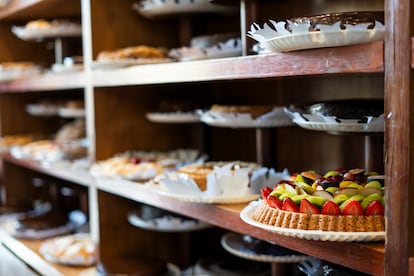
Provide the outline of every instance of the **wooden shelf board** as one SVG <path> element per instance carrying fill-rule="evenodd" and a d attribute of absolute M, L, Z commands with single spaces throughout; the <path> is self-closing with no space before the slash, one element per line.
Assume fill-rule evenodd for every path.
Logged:
<path fill-rule="evenodd" d="M 37 161 L 24 159 L 17 159 L 9 154 L 4 154 L 2 157 L 3 161 L 11 163 L 42 173 L 58 178 L 62 179 L 76 183 L 80 185 L 89 186 L 94 182 L 94 178 L 89 174 L 87 170 L 77 169 L 72 169 L 67 165 L 63 165 L 61 166 L 57 165 L 53 165 L 43 164 Z"/>
<path fill-rule="evenodd" d="M 60 90 L 79 89 L 84 88 L 86 84 L 86 80 L 84 72 L 71 72 L 73 73 L 49 74 L 43 74 L 43 75 L 19 79 L 4 81 L 0 81 L 0 92 L 18 92 L 37 91 Z"/>
<path fill-rule="evenodd" d="M 145 65 L 140 65 L 123 68 L 94 70 L 93 75 L 93 84 L 98 87 L 150 84 L 209 81 L 221 80 L 274 78 L 278 77 L 311 75 L 330 74 L 375 73 L 383 72 L 384 67 L 383 60 L 383 42 L 370 43 L 350 46 L 317 49 L 284 53 L 275 53 L 264 55 L 257 55 L 220 59 Z"/>
<path fill-rule="evenodd" d="M 369 274 L 380 275 L 384 268 L 383 255 L 384 257 L 384 242 L 366 243 L 328 242 L 306 240 L 275 234 L 244 223 L 240 218 L 240 212 L 247 204 L 222 204 L 218 205 L 193 203 L 186 202 L 163 196 L 157 193 L 141 184 L 125 181 L 110 181 L 102 180 L 97 183 L 98 189 L 115 195 L 175 212 L 207 222 L 213 225 L 275 243 L 285 247 L 305 253 L 331 262 L 338 263 Z"/>
<path fill-rule="evenodd" d="M 80 7 L 80 1 L 49 0 L 13 0 L 5 7 L 0 10 L 0 21 L 35 20 L 42 18 L 72 17 L 79 17 L 81 12 Z"/>

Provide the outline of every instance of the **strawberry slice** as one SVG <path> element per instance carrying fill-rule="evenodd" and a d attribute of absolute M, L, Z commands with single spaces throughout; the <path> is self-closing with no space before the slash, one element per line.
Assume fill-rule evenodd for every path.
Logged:
<path fill-rule="evenodd" d="M 291 198 L 288 197 L 284 199 L 282 203 L 282 209 L 286 211 L 297 212 L 299 212 L 299 208 L 298 207 L 295 203 Z"/>
<path fill-rule="evenodd" d="M 321 213 L 325 215 L 341 215 L 342 213 L 338 205 L 334 202 L 330 200 L 328 202 L 327 200 L 323 206 L 322 205 Z"/>
<path fill-rule="evenodd" d="M 305 198 L 303 198 L 300 203 L 299 212 L 301 213 L 305 213 L 310 215 L 313 214 L 319 214 L 320 212 L 319 208 L 314 205 Z"/>
<path fill-rule="evenodd" d="M 384 215 L 385 211 L 385 209 L 380 200 L 375 200 L 371 202 L 367 205 L 367 206 L 365 210 L 365 214 L 366 216 L 375 215 Z"/>
<path fill-rule="evenodd" d="M 364 213 L 363 207 L 362 206 L 359 201 L 353 200 L 348 201 L 342 210 L 343 215 L 363 215 Z"/>
<path fill-rule="evenodd" d="M 269 206 L 273 208 L 282 209 L 282 201 L 277 197 L 269 195 L 269 196 L 266 197 L 266 202 L 268 205 Z"/>
<path fill-rule="evenodd" d="M 267 186 L 265 187 L 260 189 L 261 194 L 263 199 L 266 199 L 268 196 L 273 190 L 271 187 Z"/>

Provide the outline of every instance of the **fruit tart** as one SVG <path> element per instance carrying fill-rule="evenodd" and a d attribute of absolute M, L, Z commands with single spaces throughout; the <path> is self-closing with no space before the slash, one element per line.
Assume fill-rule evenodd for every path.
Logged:
<path fill-rule="evenodd" d="M 272 188 L 266 187 L 261 189 L 262 201 L 257 206 L 252 217 L 256 221 L 268 225 L 285 228 L 304 230 L 316 230 L 340 232 L 368 232 L 385 231 L 385 225 L 384 212 L 385 208 L 384 199 L 384 183 L 377 180 L 378 174 L 373 172 L 369 173 L 362 169 L 357 168 L 349 170 L 341 169 L 332 170 L 321 175 L 314 171 L 305 171 L 291 175 L 289 180 L 282 180 Z"/>

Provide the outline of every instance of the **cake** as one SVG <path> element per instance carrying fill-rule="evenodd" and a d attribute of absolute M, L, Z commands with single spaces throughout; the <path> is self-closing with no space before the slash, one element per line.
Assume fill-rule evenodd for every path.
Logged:
<path fill-rule="evenodd" d="M 241 168 L 247 168 L 256 169 L 260 166 L 255 163 L 246 162 L 238 161 L 228 161 L 216 162 L 210 161 L 212 162 L 207 162 L 200 164 L 193 164 L 187 165 L 182 167 L 177 170 L 178 173 L 183 173 L 187 175 L 194 180 L 197 185 L 201 191 L 205 191 L 207 188 L 207 175 L 213 172 L 215 167 L 223 166 L 229 164 L 233 163 L 232 169 L 233 171 L 237 170 Z"/>
<path fill-rule="evenodd" d="M 384 186 L 379 181 L 373 180 L 368 181 L 369 176 L 376 173 L 369 173 L 362 169 L 354 169 L 350 170 L 336 169 L 321 175 L 313 171 L 306 171 L 292 175 L 290 179 L 281 181 L 273 188 L 267 187 L 260 189 L 263 199 L 254 211 L 253 219 L 261 223 L 278 227 L 305 230 L 314 230 L 348 232 L 366 232 L 385 231 L 384 204 Z"/>

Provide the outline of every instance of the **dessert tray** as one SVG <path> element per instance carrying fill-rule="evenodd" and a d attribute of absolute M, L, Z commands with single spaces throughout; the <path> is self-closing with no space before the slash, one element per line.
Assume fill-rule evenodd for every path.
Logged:
<path fill-rule="evenodd" d="M 85 214 L 78 210 L 73 210 L 68 215 L 68 220 L 66 224 L 59 226 L 51 228 L 45 229 L 33 229 L 29 228 L 25 229 L 18 229 L 18 219 L 8 220 L 3 226 L 6 232 L 13 236 L 18 238 L 33 239 L 42 239 L 67 234 L 74 231 L 86 223 L 87 219 Z"/>
<path fill-rule="evenodd" d="M 142 1 L 135 3 L 132 8 L 140 14 L 145 17 L 149 18 L 177 16 L 181 15 L 197 13 L 232 13 L 237 12 L 237 8 L 233 7 L 212 4 L 209 0 L 142 0 Z"/>
<path fill-rule="evenodd" d="M 242 235 L 234 232 L 230 232 L 222 236 L 221 240 L 221 244 L 225 250 L 232 254 L 242 258 L 260 262 L 279 263 L 293 263 L 300 262 L 305 260 L 309 257 L 302 254 L 277 245 L 256 239 L 246 235 Z"/>
<path fill-rule="evenodd" d="M 9 81 L 17 79 L 27 78 L 37 76 L 41 74 L 42 73 L 42 69 L 40 66 L 33 64 L 30 62 L 14 62 L 6 63 L 8 62 L 4 63 L 0 63 L 0 81 Z"/>
<path fill-rule="evenodd" d="M 291 118 L 287 116 L 282 107 L 275 107 L 271 112 L 264 114 L 259 117 L 253 119 L 250 113 L 230 113 L 211 111 L 199 111 L 200 116 L 200 120 L 208 125 L 218 127 L 241 128 L 257 128 L 276 127 L 289 126 L 294 125 Z"/>
<path fill-rule="evenodd" d="M 42 243 L 39 250 L 40 252 L 48 261 L 60 264 L 74 266 L 90 266 L 96 264 L 96 251 L 95 246 L 89 234 L 85 233 L 78 233 L 49 239 Z"/>
<path fill-rule="evenodd" d="M 173 49 L 169 52 L 169 56 L 170 56 L 180 61 L 187 61 L 208 59 L 221 58 L 240 56 L 242 53 L 241 38 L 231 38 L 224 42 L 220 42 L 215 45 L 208 47 L 203 48 L 201 47 L 184 47 Z"/>
<path fill-rule="evenodd" d="M 240 214 L 240 218 L 245 222 L 253 226 L 272 232 L 282 235 L 287 236 L 309 240 L 331 241 L 350 242 L 364 242 L 381 241 L 385 240 L 385 231 L 371 232 L 336 232 L 313 230 L 304 230 L 284 228 L 280 227 L 263 224 L 253 219 L 253 214 L 257 205 L 260 204 L 260 201 L 252 201 L 242 210 Z"/>
<path fill-rule="evenodd" d="M 200 117 L 198 113 L 196 112 L 149 112 L 151 113 L 146 113 L 146 117 L 149 121 L 159 123 L 195 123 L 200 122 Z"/>
<path fill-rule="evenodd" d="M 337 14 L 338 13 L 313 16 L 299 20 L 294 19 L 279 21 L 270 20 L 261 27 L 257 23 L 253 23 L 248 32 L 248 36 L 259 42 L 262 48 L 275 52 L 284 52 L 307 49 L 351 45 L 383 40 L 385 35 L 385 27 L 381 22 L 370 17 L 371 13 L 358 12 Z M 361 16 L 366 16 L 367 20 L 361 20 Z"/>
<path fill-rule="evenodd" d="M 269 169 L 264 167 L 254 170 L 247 168 L 242 168 L 236 171 L 230 170 L 234 164 L 230 163 L 221 167 L 215 167 L 213 171 L 207 175 L 207 183 L 206 190 L 202 191 L 192 178 L 188 175 L 184 173 L 172 172 L 166 172 L 154 180 L 158 182 L 158 188 L 154 189 L 161 194 L 167 196 L 180 200 L 189 202 L 214 204 L 239 203 L 247 202 L 258 199 L 260 195 L 260 188 L 276 183 L 280 180 L 285 178 L 288 174 L 286 171 L 282 172 L 276 172 L 272 169 Z"/>
<path fill-rule="evenodd" d="M 82 32 L 81 24 L 73 22 L 64 20 L 55 20 L 51 22 L 42 22 L 42 25 L 29 24 L 32 22 L 30 22 L 24 26 L 13 26 L 12 31 L 17 37 L 23 40 L 41 40 L 46 38 L 69 37 L 74 37 L 81 36 Z"/>
<path fill-rule="evenodd" d="M 339 119 L 335 116 L 325 116 L 314 114 L 310 114 L 308 113 L 287 108 L 285 108 L 286 114 L 291 117 L 294 123 L 303 128 L 312 130 L 325 131 L 331 133 L 375 133 L 384 132 L 385 123 L 384 120 L 384 114 L 377 117 L 370 116 L 366 116 L 364 120 L 362 121 L 358 119 Z"/>
<path fill-rule="evenodd" d="M 57 116 L 58 114 L 58 110 L 60 107 L 60 105 L 51 103 L 46 104 L 42 103 L 35 103 L 31 104 L 27 104 L 25 109 L 27 113 L 33 116 L 44 117 Z"/>
<path fill-rule="evenodd" d="M 144 219 L 137 214 L 133 212 L 128 214 L 128 220 L 130 224 L 142 229 L 163 232 L 183 232 L 200 230 L 205 229 L 210 227 L 210 225 L 206 223 L 196 220 L 190 219 L 186 219 L 179 217 L 175 217 L 171 215 L 167 215 L 147 220 Z"/>
<path fill-rule="evenodd" d="M 62 107 L 58 109 L 58 112 L 57 112 L 60 117 L 67 118 L 81 118 L 85 117 L 85 109 L 81 108 L 72 108 Z"/>

